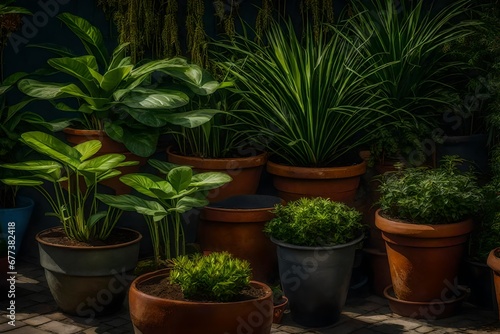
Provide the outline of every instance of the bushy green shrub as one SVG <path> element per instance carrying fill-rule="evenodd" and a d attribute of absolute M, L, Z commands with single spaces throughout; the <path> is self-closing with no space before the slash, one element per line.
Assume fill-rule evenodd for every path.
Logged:
<path fill-rule="evenodd" d="M 401 169 L 395 172 L 387 173 L 381 177 L 381 184 L 379 188 L 381 196 L 379 202 L 382 213 L 394 219 L 420 224 L 443 224 L 457 222 L 473 215 L 479 211 L 483 201 L 483 194 L 481 189 L 477 184 L 475 175 L 471 173 L 461 173 L 456 165 L 464 161 L 455 157 L 445 157 L 440 168 L 432 169 L 426 167 Z"/>
<path fill-rule="evenodd" d="M 186 256 L 182 256 L 171 260 L 171 266 L 170 277 L 171 283 L 180 285 L 184 294 L 185 298 L 195 300 L 221 302 L 229 301 L 241 292 L 245 287 L 249 286 L 251 271 L 249 262 L 241 259 L 235 258 L 230 254 L 226 252 L 215 252 L 205 256 L 197 254 L 190 257 Z"/>
<path fill-rule="evenodd" d="M 301 198 L 300 200 L 288 202 L 286 206 L 279 204 L 274 208 L 275 218 L 266 224 L 264 231 L 277 240 L 296 245 L 305 246 L 320 246 L 342 244 L 351 241 L 361 234 L 363 227 L 361 223 L 362 216 L 359 212 L 342 203 L 335 202 L 328 199 L 320 198 Z"/>

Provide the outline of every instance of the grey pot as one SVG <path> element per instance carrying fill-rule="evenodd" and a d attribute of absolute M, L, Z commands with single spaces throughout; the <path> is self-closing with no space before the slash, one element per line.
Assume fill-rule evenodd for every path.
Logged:
<path fill-rule="evenodd" d="M 336 322 L 339 317 L 346 300 L 356 251 L 365 236 L 363 235 L 348 243 L 340 245 L 323 247 L 310 247 L 293 245 L 271 239 L 277 246 L 277 252 L 280 278 L 284 293 L 288 298 L 292 318 L 296 323 L 308 327 L 321 327 L 328 326 Z"/>
<path fill-rule="evenodd" d="M 138 261 L 140 241 L 142 237 L 140 233 L 133 230 L 122 228 L 130 232 L 132 240 L 117 245 L 88 247 L 58 245 L 46 240 L 47 234 L 55 237 L 54 229 L 45 230 L 37 234 L 36 238 L 39 246 L 40 264 L 44 268 L 45 274 L 51 293 L 60 309 L 66 313 L 88 318 L 90 321 L 96 316 L 114 313 L 120 309 L 126 296 L 130 282 L 134 279 L 132 275 Z"/>

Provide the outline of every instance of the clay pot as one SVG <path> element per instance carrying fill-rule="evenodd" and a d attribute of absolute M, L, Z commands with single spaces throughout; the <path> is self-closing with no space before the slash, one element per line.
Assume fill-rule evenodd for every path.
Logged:
<path fill-rule="evenodd" d="M 278 324 L 280 324 L 282 320 L 283 315 L 288 305 L 288 301 L 287 297 L 283 296 L 282 297 L 282 302 L 281 302 L 278 304 L 274 305 L 273 323 Z"/>
<path fill-rule="evenodd" d="M 255 194 L 257 190 L 263 168 L 267 160 L 267 154 L 263 153 L 255 156 L 239 158 L 208 159 L 177 155 L 170 146 L 167 150 L 167 157 L 169 162 L 180 165 L 191 166 L 197 172 L 210 172 L 212 171 L 225 172 L 232 177 L 232 181 L 218 188 L 209 191 L 207 198 L 210 202 L 217 202 L 236 195 Z"/>
<path fill-rule="evenodd" d="M 115 190 L 116 195 L 127 194 L 131 192 L 131 188 L 120 181 L 119 177 L 126 174 L 137 173 L 140 171 L 140 167 L 146 164 L 147 158 L 138 156 L 128 151 L 124 144 L 114 141 L 102 130 L 83 130 L 70 128 L 66 128 L 62 131 L 65 133 L 66 139 L 70 144 L 75 145 L 91 140 L 101 140 L 102 146 L 98 153 L 95 156 L 113 153 L 118 153 L 126 156 L 126 161 L 139 161 L 138 165 L 117 168 L 123 174 L 100 182 L 100 184 L 104 185 L 114 190 Z"/>
<path fill-rule="evenodd" d="M 160 280 L 168 277 L 168 270 L 162 270 L 140 276 L 132 282 L 129 293 L 129 303 L 130 315 L 134 328 L 135 333 L 160 334 L 203 334 L 237 334 L 242 333 L 269 334 L 271 330 L 273 315 L 272 291 L 267 285 L 251 280 L 251 285 L 265 291 L 265 296 L 255 299 L 237 302 L 217 303 L 191 302 L 165 299 L 149 295 L 139 290 L 138 285 L 149 280 Z"/>
<path fill-rule="evenodd" d="M 487 265 L 493 270 L 494 278 L 494 282 L 496 298 L 499 312 L 499 319 L 500 317 L 500 247 L 495 249 L 490 252 L 487 261 Z"/>
<path fill-rule="evenodd" d="M 130 241 L 115 245 L 103 246 L 67 246 L 47 241 L 46 237 L 55 234 L 61 234 L 62 228 L 53 228 L 42 231 L 35 236 L 39 246 L 40 264 L 44 269 L 47 282 L 53 297 L 61 310 L 66 313 L 83 317 L 91 317 L 110 314 L 120 310 L 127 292 L 129 280 L 138 261 L 140 241 L 143 237 L 140 233 L 129 229 L 121 228 L 123 230 L 130 231 L 131 237 Z"/>
<path fill-rule="evenodd" d="M 273 182 L 274 186 L 278 191 L 279 197 L 287 202 L 299 199 L 303 197 L 321 197 L 328 198 L 334 201 L 339 201 L 352 206 L 360 180 L 360 176 L 364 174 L 368 165 L 364 160 L 360 163 L 355 165 L 343 167 L 317 168 L 298 167 L 283 165 L 268 161 L 267 166 L 267 171 L 273 175 Z"/>
<path fill-rule="evenodd" d="M 364 248 L 363 250 L 367 255 L 369 263 L 370 269 L 370 273 L 369 277 L 371 290 L 377 295 L 384 298 L 384 291 L 386 287 L 392 284 L 387 254 L 384 250 L 383 252 L 376 248 Z"/>
<path fill-rule="evenodd" d="M 443 291 L 457 285 L 459 269 L 468 236 L 475 225 L 471 219 L 456 223 L 437 225 L 413 224 L 391 220 L 381 216 L 378 209 L 375 220 L 376 226 L 382 231 L 382 235 L 385 241 L 394 292 L 396 297 L 404 301 L 426 302 L 436 299 L 440 299 Z"/>
<path fill-rule="evenodd" d="M 264 195 L 239 195 L 207 206 L 201 211 L 198 235 L 201 248 L 204 252 L 226 251 L 238 258 L 244 259 L 250 262 L 254 280 L 268 282 L 277 277 L 278 268 L 277 264 L 276 247 L 263 232 L 264 225 L 275 216 L 271 212 L 276 204 L 282 203 L 281 199 L 277 197 Z"/>

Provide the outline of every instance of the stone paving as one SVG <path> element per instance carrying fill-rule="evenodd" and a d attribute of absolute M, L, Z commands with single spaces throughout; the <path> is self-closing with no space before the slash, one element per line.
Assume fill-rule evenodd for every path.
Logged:
<path fill-rule="evenodd" d="M 374 333 L 428 333 L 432 334 L 451 333 L 500 333 L 500 323 L 492 310 L 481 310 L 467 303 L 463 305 L 461 313 L 453 317 L 432 321 L 424 321 L 401 317 L 392 313 L 389 308 L 386 300 L 366 292 L 359 292 L 354 295 L 350 295 L 339 321 L 331 327 L 318 329 L 307 329 L 294 324 L 289 314 L 285 314 L 281 325 L 273 325 L 272 334 L 310 334 L 351 333 L 355 334 Z M 93 320 L 66 315 L 58 311 L 47 287 L 42 269 L 37 265 L 23 262 L 16 267 L 18 274 L 16 288 L 16 327 L 8 325 L 5 298 L 2 299 L 0 326 L 0 333 L 17 334 L 54 334 L 133 333 L 128 313 L 126 307 L 118 314 Z"/>

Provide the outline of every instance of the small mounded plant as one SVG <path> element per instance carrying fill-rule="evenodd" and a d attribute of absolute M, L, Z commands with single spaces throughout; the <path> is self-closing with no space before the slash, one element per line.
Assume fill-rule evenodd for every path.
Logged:
<path fill-rule="evenodd" d="M 280 204 L 276 205 L 274 211 L 276 217 L 266 224 L 264 231 L 274 238 L 280 241 L 295 245 L 304 246 L 321 246 L 343 244 L 351 241 L 362 234 L 363 226 L 361 222 L 362 217 L 361 213 L 350 207 L 342 203 L 332 201 L 328 199 L 319 198 L 304 198 L 294 201 L 288 202 L 286 206 Z"/>
<path fill-rule="evenodd" d="M 235 258 L 230 254 L 226 252 L 215 252 L 205 256 L 199 254 L 195 254 L 191 257 L 183 256 L 170 260 L 171 265 L 170 278 L 171 283 L 180 285 L 186 299 L 202 301 L 224 302 L 231 301 L 247 287 L 248 287 L 250 282 L 251 270 L 249 262 L 241 259 Z"/>
<path fill-rule="evenodd" d="M 479 211 L 483 201 L 483 193 L 476 181 L 476 176 L 470 172 L 464 173 L 460 172 L 456 166 L 464 161 L 456 156 L 448 156 L 443 159 L 441 167 L 433 169 L 424 167 L 400 169 L 394 172 L 384 174 L 381 179 L 381 184 L 379 188 L 381 196 L 379 203 L 382 213 L 390 218 L 416 224 L 444 224 L 457 222 L 473 215 Z"/>

